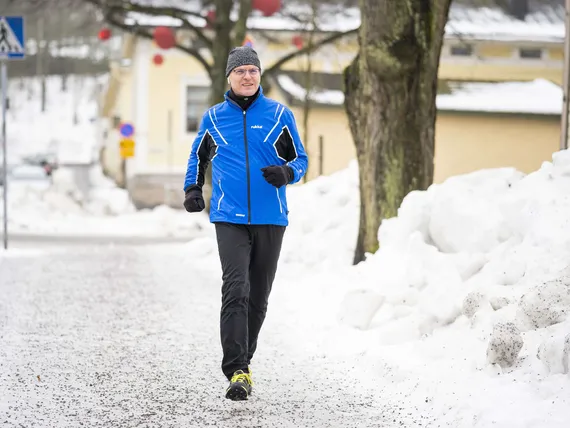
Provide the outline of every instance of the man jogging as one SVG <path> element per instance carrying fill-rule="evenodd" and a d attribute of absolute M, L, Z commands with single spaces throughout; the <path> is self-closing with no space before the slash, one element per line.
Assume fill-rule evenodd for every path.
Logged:
<path fill-rule="evenodd" d="M 230 90 L 225 94 L 225 101 L 209 109 L 203 116 L 198 134 L 190 152 L 184 186 L 185 196 L 184 206 L 188 212 L 200 212 L 206 207 L 201 193 L 207 166 L 211 162 L 213 188 L 210 209 L 210 221 L 215 224 L 219 254 L 223 275 L 220 329 L 223 352 L 222 371 L 230 382 L 225 397 L 234 400 L 245 400 L 250 395 L 253 383 L 249 365 L 256 349 L 259 332 L 265 319 L 269 296 L 276 271 L 285 229 L 288 224 L 286 185 L 300 181 L 307 170 L 308 159 L 298 133 L 294 116 L 288 108 L 273 100 L 265 97 L 260 85 L 261 67 L 257 53 L 250 47 L 236 47 L 229 53 L 226 70 Z"/>

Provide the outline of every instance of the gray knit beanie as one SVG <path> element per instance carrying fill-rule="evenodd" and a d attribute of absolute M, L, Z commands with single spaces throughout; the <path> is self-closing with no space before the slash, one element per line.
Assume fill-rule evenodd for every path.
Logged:
<path fill-rule="evenodd" d="M 228 56 L 226 71 L 226 77 L 228 77 L 232 70 L 237 67 L 244 65 L 253 65 L 261 69 L 260 62 L 256 51 L 248 46 L 243 46 L 241 47 L 236 47 L 231 50 Z"/>

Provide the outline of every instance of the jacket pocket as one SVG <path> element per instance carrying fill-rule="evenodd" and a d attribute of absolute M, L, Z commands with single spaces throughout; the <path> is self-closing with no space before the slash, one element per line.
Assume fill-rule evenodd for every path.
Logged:
<path fill-rule="evenodd" d="M 225 195 L 223 190 L 222 183 L 221 179 L 219 180 L 218 181 L 218 185 L 220 192 L 220 196 L 218 200 L 217 206 L 217 210 L 220 211 L 221 211 L 222 201 Z"/>

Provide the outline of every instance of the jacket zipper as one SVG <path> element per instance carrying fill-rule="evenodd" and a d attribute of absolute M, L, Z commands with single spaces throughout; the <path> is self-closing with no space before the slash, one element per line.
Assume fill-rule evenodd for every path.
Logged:
<path fill-rule="evenodd" d="M 246 117 L 246 112 L 247 111 L 243 110 L 244 135 L 244 139 L 245 153 L 246 161 L 247 183 L 247 189 L 248 211 L 248 224 L 251 224 L 251 201 L 250 180 L 250 172 L 249 161 L 248 150 L 247 133 L 246 128 L 247 130 Z"/>

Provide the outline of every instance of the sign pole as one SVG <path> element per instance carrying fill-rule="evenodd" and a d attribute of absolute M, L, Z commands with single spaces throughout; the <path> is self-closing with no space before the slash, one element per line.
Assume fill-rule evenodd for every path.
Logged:
<path fill-rule="evenodd" d="M 3 241 L 5 251 L 8 247 L 8 197 L 7 162 L 7 134 L 6 129 L 7 117 L 6 113 L 7 101 L 7 88 L 8 84 L 7 77 L 7 65 L 5 60 L 0 60 L 1 66 L 1 77 L 2 95 L 1 99 L 2 105 L 2 138 L 3 160 Z"/>
<path fill-rule="evenodd" d="M 26 55 L 24 20 L 24 16 L 0 16 L 0 81 L 2 92 L 1 96 L 2 122 L 2 128 L 1 133 L 2 137 L 3 163 L 2 173 L 3 177 L 3 233 L 4 249 L 8 249 L 8 209 L 7 148 L 7 134 L 6 130 L 7 122 L 7 94 L 8 88 L 7 61 L 24 59 Z"/>
<path fill-rule="evenodd" d="M 565 28 L 564 53 L 563 76 L 563 105 L 561 121 L 561 137 L 559 150 L 563 150 L 568 148 L 570 101 L 570 24 L 570 0 L 565 0 Z"/>

